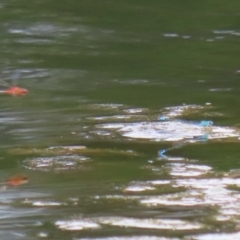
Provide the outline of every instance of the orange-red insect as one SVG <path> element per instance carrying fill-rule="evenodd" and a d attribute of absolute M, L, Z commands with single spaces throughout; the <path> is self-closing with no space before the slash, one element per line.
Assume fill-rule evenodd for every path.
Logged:
<path fill-rule="evenodd" d="M 18 86 L 14 86 L 12 87 L 11 87 L 8 89 L 0 91 L 2 93 L 14 96 L 23 96 L 27 94 L 28 92 L 28 90 L 24 88 L 16 87 Z"/>
<path fill-rule="evenodd" d="M 28 178 L 26 176 L 22 176 L 18 175 L 20 176 L 15 176 L 10 178 L 5 181 L 5 184 L 15 187 L 20 185 L 25 184 L 28 182 Z"/>
<path fill-rule="evenodd" d="M 9 95 L 14 96 L 23 96 L 27 94 L 28 92 L 28 90 L 24 88 L 21 88 L 15 85 L 15 84 L 13 85 L 9 84 L 3 80 L 0 80 L 0 85 L 7 87 L 7 89 L 1 90 L 0 89 L 0 93 Z M 12 77 L 13 78 L 13 82 L 16 83 L 19 76 L 19 72 L 15 72 Z"/>

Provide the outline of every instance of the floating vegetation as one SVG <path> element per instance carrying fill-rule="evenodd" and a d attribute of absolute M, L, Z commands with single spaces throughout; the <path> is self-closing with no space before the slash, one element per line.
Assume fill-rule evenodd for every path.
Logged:
<path fill-rule="evenodd" d="M 201 224 L 175 219 L 139 219 L 135 218 L 117 217 L 101 217 L 98 219 L 102 222 L 101 223 L 113 226 L 133 228 L 152 229 L 166 229 L 185 230 L 200 229 L 202 228 Z"/>
<path fill-rule="evenodd" d="M 29 155 L 38 156 L 23 160 L 22 163 L 23 167 L 30 170 L 45 171 L 49 172 L 50 171 L 58 172 L 68 170 L 88 170 L 92 168 L 86 163 L 92 162 L 90 156 L 109 155 L 130 156 L 128 157 L 136 156 L 140 156 L 140 154 L 135 152 L 131 150 L 126 151 L 122 150 L 90 148 L 83 146 L 58 146 L 54 147 L 40 149 L 32 148 L 20 148 L 10 149 L 8 153 L 15 155 Z"/>
<path fill-rule="evenodd" d="M 183 105 L 177 106 L 167 107 L 162 110 L 162 114 L 160 114 L 166 118 L 172 118 L 181 117 L 189 115 L 198 114 L 202 111 L 211 108 L 211 104 L 207 102 L 205 106 L 192 104 L 188 105 Z"/>
<path fill-rule="evenodd" d="M 104 111 L 115 110 L 119 110 L 123 108 L 125 106 L 122 104 L 88 104 L 84 106 L 86 107 L 90 110 L 99 111 L 99 110 L 103 111 L 106 110 Z"/>
<path fill-rule="evenodd" d="M 145 115 L 114 115 L 112 116 L 103 116 L 91 117 L 87 118 L 88 120 L 101 121 L 117 121 L 121 120 L 126 121 L 133 121 L 146 120 L 149 118 Z"/>
<path fill-rule="evenodd" d="M 223 177 L 219 178 L 213 175 L 211 177 L 212 168 L 208 166 L 204 165 L 200 165 L 176 163 L 172 163 L 164 166 L 169 169 L 169 174 L 176 178 L 172 180 L 172 185 L 176 188 L 185 188 L 186 190 L 179 193 L 166 194 L 155 196 L 149 196 L 140 200 L 141 204 L 149 207 L 162 206 L 168 207 L 171 206 L 179 206 L 190 207 L 207 206 L 205 205 L 211 206 L 218 207 L 218 211 L 215 217 L 228 216 L 232 219 L 236 218 L 240 214 L 239 207 L 239 192 L 235 189 L 239 189 L 240 183 L 240 179 L 238 178 Z"/>
<path fill-rule="evenodd" d="M 134 193 L 139 192 L 143 192 L 148 191 L 155 190 L 155 187 L 153 185 L 149 184 L 147 184 L 144 182 L 140 183 L 142 182 L 132 182 L 134 183 L 130 183 L 127 187 L 123 189 L 123 192 L 129 193 L 133 192 Z"/>
<path fill-rule="evenodd" d="M 84 162 L 89 162 L 90 160 L 91 159 L 83 156 L 74 155 L 72 156 L 61 156 L 47 157 L 43 157 L 28 159 L 23 161 L 23 166 L 28 169 L 32 170 L 49 171 L 58 171 L 67 170 L 86 169 L 83 165 Z"/>
<path fill-rule="evenodd" d="M 101 115 L 94 117 L 86 117 L 86 120 L 92 120 L 103 124 L 94 125 L 86 129 L 88 135 L 95 134 L 94 136 L 108 139 L 127 139 L 142 142 L 156 142 L 173 143 L 170 147 L 165 149 L 157 148 L 154 156 L 147 155 L 145 165 L 133 165 L 144 171 L 149 173 L 143 178 L 134 177 L 126 182 L 122 182 L 122 177 L 118 180 L 120 168 L 113 169 L 111 164 L 108 169 L 105 165 L 101 168 L 95 168 L 95 161 L 91 161 L 97 156 L 119 156 L 123 158 L 133 156 L 139 159 L 140 154 L 131 150 L 106 149 L 102 148 L 89 148 L 85 146 L 54 146 L 46 148 L 16 148 L 8 150 L 11 154 L 28 156 L 20 163 L 23 167 L 33 171 L 48 172 L 58 172 L 67 171 L 66 178 L 76 173 L 76 186 L 72 186 L 71 194 L 65 196 L 65 192 L 70 191 L 68 185 L 61 189 L 63 196 L 40 197 L 28 198 L 20 203 L 23 205 L 38 209 L 56 209 L 68 208 L 91 209 L 89 214 L 81 213 L 77 217 L 74 210 L 67 216 L 52 220 L 57 231 L 82 232 L 94 232 L 103 231 L 114 228 L 126 232 L 126 229 L 133 233 L 130 238 L 122 236 L 118 239 L 142 239 L 133 235 L 135 231 L 167 232 L 178 235 L 185 234 L 191 239 L 209 239 L 220 236 L 215 234 L 201 235 L 202 232 L 211 230 L 225 221 L 231 222 L 229 229 L 238 224 L 240 211 L 239 198 L 240 183 L 238 170 L 224 173 L 216 173 L 213 167 L 194 159 L 190 159 L 179 156 L 170 156 L 169 150 L 181 147 L 185 144 L 212 141 L 239 141 L 240 135 L 239 128 L 216 126 L 211 119 L 201 119 L 197 121 L 185 120 L 183 116 L 201 116 L 212 111 L 205 111 L 212 107 L 210 103 L 205 106 L 193 105 L 186 105 L 166 108 L 160 111 L 152 111 L 139 108 L 126 108 L 122 106 L 101 106 L 115 109 L 108 115 Z M 79 172 L 84 173 L 84 170 L 91 170 L 86 175 L 94 173 L 100 176 L 105 175 L 103 181 L 94 180 L 89 186 L 89 181 L 82 181 L 84 177 L 79 180 Z M 106 171 L 116 171 L 117 181 L 105 181 Z M 127 207 L 128 211 L 121 213 L 122 206 Z M 155 237 L 146 236 L 147 240 Z M 105 235 L 102 239 L 109 239 Z M 113 209 L 109 213 L 107 209 Z M 165 237 L 160 239 L 170 239 Z M 158 144 L 154 143 L 154 147 Z"/>
<path fill-rule="evenodd" d="M 92 148 L 88 148 L 84 146 L 54 146 L 56 147 L 44 148 L 14 148 L 9 150 L 9 153 L 15 155 L 35 155 L 42 156 L 69 155 L 79 154 L 94 155 L 98 154 L 99 155 L 103 155 L 114 154 L 126 156 L 140 156 L 141 154 L 131 150 L 126 151 L 122 150 L 110 149 Z"/>
<path fill-rule="evenodd" d="M 98 129 L 104 130 L 108 130 L 108 136 L 115 136 L 116 133 L 128 138 L 135 139 L 144 139 L 156 141 L 167 141 L 174 142 L 178 141 L 191 142 L 195 142 L 211 140 L 216 139 L 225 139 L 234 138 L 238 140 L 240 136 L 240 132 L 237 128 L 214 126 L 212 120 L 190 121 L 180 119 L 176 119 L 176 117 L 181 117 L 194 114 L 199 114 L 200 111 L 205 110 L 211 107 L 209 103 L 204 106 L 196 105 L 184 105 L 180 106 L 168 107 L 163 109 L 161 114 L 156 120 L 152 121 L 146 121 L 130 122 L 112 123 L 99 124 L 95 126 L 97 130 L 94 132 L 101 136 L 101 130 L 99 133 Z M 123 120 L 127 119 L 127 115 L 126 118 Z"/>
<path fill-rule="evenodd" d="M 195 124 L 191 122 L 178 120 L 172 121 L 148 122 L 126 123 L 118 123 L 100 124 L 96 126 L 96 128 L 103 129 L 109 129 L 120 134 L 124 137 L 136 139 L 145 139 L 157 141 L 169 141 L 171 142 L 183 140 L 188 140 L 192 142 L 198 142 L 200 137 L 206 136 L 206 139 L 210 139 L 237 138 L 240 136 L 238 131 L 236 129 L 228 127 L 222 127 L 216 126 L 206 127 L 199 124 Z"/>
<path fill-rule="evenodd" d="M 108 225 L 118 227 L 132 228 L 147 229 L 165 229 L 184 230 L 201 229 L 202 225 L 197 223 L 191 222 L 175 219 L 142 219 L 132 218 L 109 216 L 111 217 L 103 217 L 83 219 L 76 219 L 67 221 L 65 220 L 56 221 L 55 224 L 58 227 L 63 230 L 67 230 L 72 231 L 81 230 L 90 228 L 94 229 L 102 227 L 100 226 Z"/>
<path fill-rule="evenodd" d="M 88 229 L 93 229 L 100 228 L 100 225 L 92 221 L 87 219 L 83 220 L 79 220 L 75 219 L 77 220 L 71 220 L 67 221 L 61 220 L 55 222 L 55 224 L 59 229 L 73 231 Z"/>
<path fill-rule="evenodd" d="M 145 112 L 149 109 L 141 108 L 128 108 L 130 109 L 126 109 L 123 111 L 129 114 L 136 114 L 144 112 Z"/>

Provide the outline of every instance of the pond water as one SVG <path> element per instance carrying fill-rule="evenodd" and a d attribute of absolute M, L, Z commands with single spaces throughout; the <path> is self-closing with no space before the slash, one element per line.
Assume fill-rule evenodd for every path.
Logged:
<path fill-rule="evenodd" d="M 240 137 L 240 118 L 239 103 L 240 86 L 239 43 L 240 39 L 239 18 L 239 1 L 208 0 L 191 2 L 175 0 L 163 1 L 111 1 L 73 1 L 1 0 L 0 5 L 0 22 L 1 38 L 0 59 L 1 67 L 0 78 L 11 84 L 15 72 L 19 73 L 18 85 L 29 90 L 29 94 L 22 97 L 1 96 L 0 111 L 0 192 L 0 235 L 1 239 L 72 239 L 97 239 L 120 240 L 128 239 L 193 240 L 224 240 L 240 238 L 240 159 L 239 155 Z M 20 186 L 6 186 L 6 179 L 19 175 L 28 177 L 28 183 Z"/>

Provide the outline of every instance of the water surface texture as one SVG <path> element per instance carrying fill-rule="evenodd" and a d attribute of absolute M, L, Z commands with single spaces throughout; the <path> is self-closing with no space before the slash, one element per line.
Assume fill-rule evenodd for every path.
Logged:
<path fill-rule="evenodd" d="M 0 5 L 0 61 L 1 67 L 0 78 L 11 84 L 16 84 L 29 90 L 29 94 L 22 97 L 0 96 L 0 185 L 0 238 L 12 240 L 49 239 L 78 240 L 82 239 L 133 240 L 217 240 L 240 239 L 240 125 L 239 97 L 240 93 L 240 54 L 239 1 L 212 0 L 190 1 L 168 0 L 97 1 L 1 0 Z M 6 186 L 6 178 L 19 175 L 28 177 L 28 183 L 20 186 Z M 19 76 L 16 82 L 16 72 Z"/>

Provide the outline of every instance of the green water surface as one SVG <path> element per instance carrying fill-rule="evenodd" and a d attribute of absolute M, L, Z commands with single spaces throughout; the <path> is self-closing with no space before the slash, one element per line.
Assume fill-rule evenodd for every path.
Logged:
<path fill-rule="evenodd" d="M 97 117 L 124 115 L 124 110 L 129 109 L 143 108 L 141 119 L 145 121 L 156 121 L 163 108 L 185 104 L 194 104 L 203 106 L 207 103 L 212 104 L 208 113 L 197 113 L 182 118 L 190 120 L 212 120 L 216 126 L 238 127 L 240 116 L 239 103 L 240 55 L 239 1 L 214 0 L 192 1 L 168 0 L 95 1 L 19 0 L 1 0 L 0 5 L 0 56 L 1 70 L 0 77 L 10 83 L 15 70 L 21 73 L 17 85 L 29 89 L 29 95 L 22 97 L 1 96 L 0 109 L 0 181 L 16 174 L 25 174 L 29 179 L 29 184 L 14 188 L 10 187 L 2 191 L 0 202 L 2 214 L 0 230 L 1 239 L 162 239 L 208 239 L 207 234 L 226 234 L 226 239 L 237 239 L 240 220 L 236 209 L 231 213 L 222 213 L 220 209 L 224 208 L 224 202 L 210 202 L 207 193 L 200 192 L 202 204 L 189 206 L 165 204 L 145 205 L 143 201 L 153 196 L 167 198 L 176 194 L 177 198 L 183 201 L 183 194 L 190 192 L 195 187 L 184 187 L 175 183 L 182 179 L 216 179 L 216 186 L 224 177 L 231 175 L 231 170 L 239 168 L 239 140 L 229 141 L 222 140 L 182 146 L 169 152 L 171 156 L 184 158 L 184 168 L 190 164 L 203 165 L 212 169 L 204 175 L 188 177 L 170 174 L 179 162 L 159 159 L 158 151 L 170 147 L 172 143 L 135 140 L 130 140 L 123 137 L 110 138 L 94 134 L 96 124 L 110 122 L 93 119 Z M 49 153 L 46 149 L 58 146 L 86 146 L 89 151 L 82 153 L 63 152 Z M 51 167 L 36 169 L 30 163 L 39 158 L 51 159 Z M 185 229 L 160 226 L 166 219 L 184 221 Z M 225 195 L 219 195 L 222 199 L 233 195 L 237 202 L 239 189 L 234 181 Z M 146 188 L 151 180 L 169 180 L 170 184 L 155 187 L 152 191 Z M 59 227 L 58 221 L 73 221 L 83 221 L 74 229 Z M 86 157 L 86 160 L 78 160 L 76 165 L 67 166 L 67 161 L 73 157 Z M 134 184 L 139 187 L 146 186 L 144 191 L 132 192 L 127 188 Z M 187 223 L 199 224 L 199 228 L 187 227 Z M 220 239 L 220 235 L 213 235 L 211 239 Z M 127 118 L 117 122 L 129 122 Z M 128 225 L 131 220 L 135 225 Z M 22 150 L 16 153 L 14 149 Z M 86 222 L 91 224 L 86 227 Z"/>

